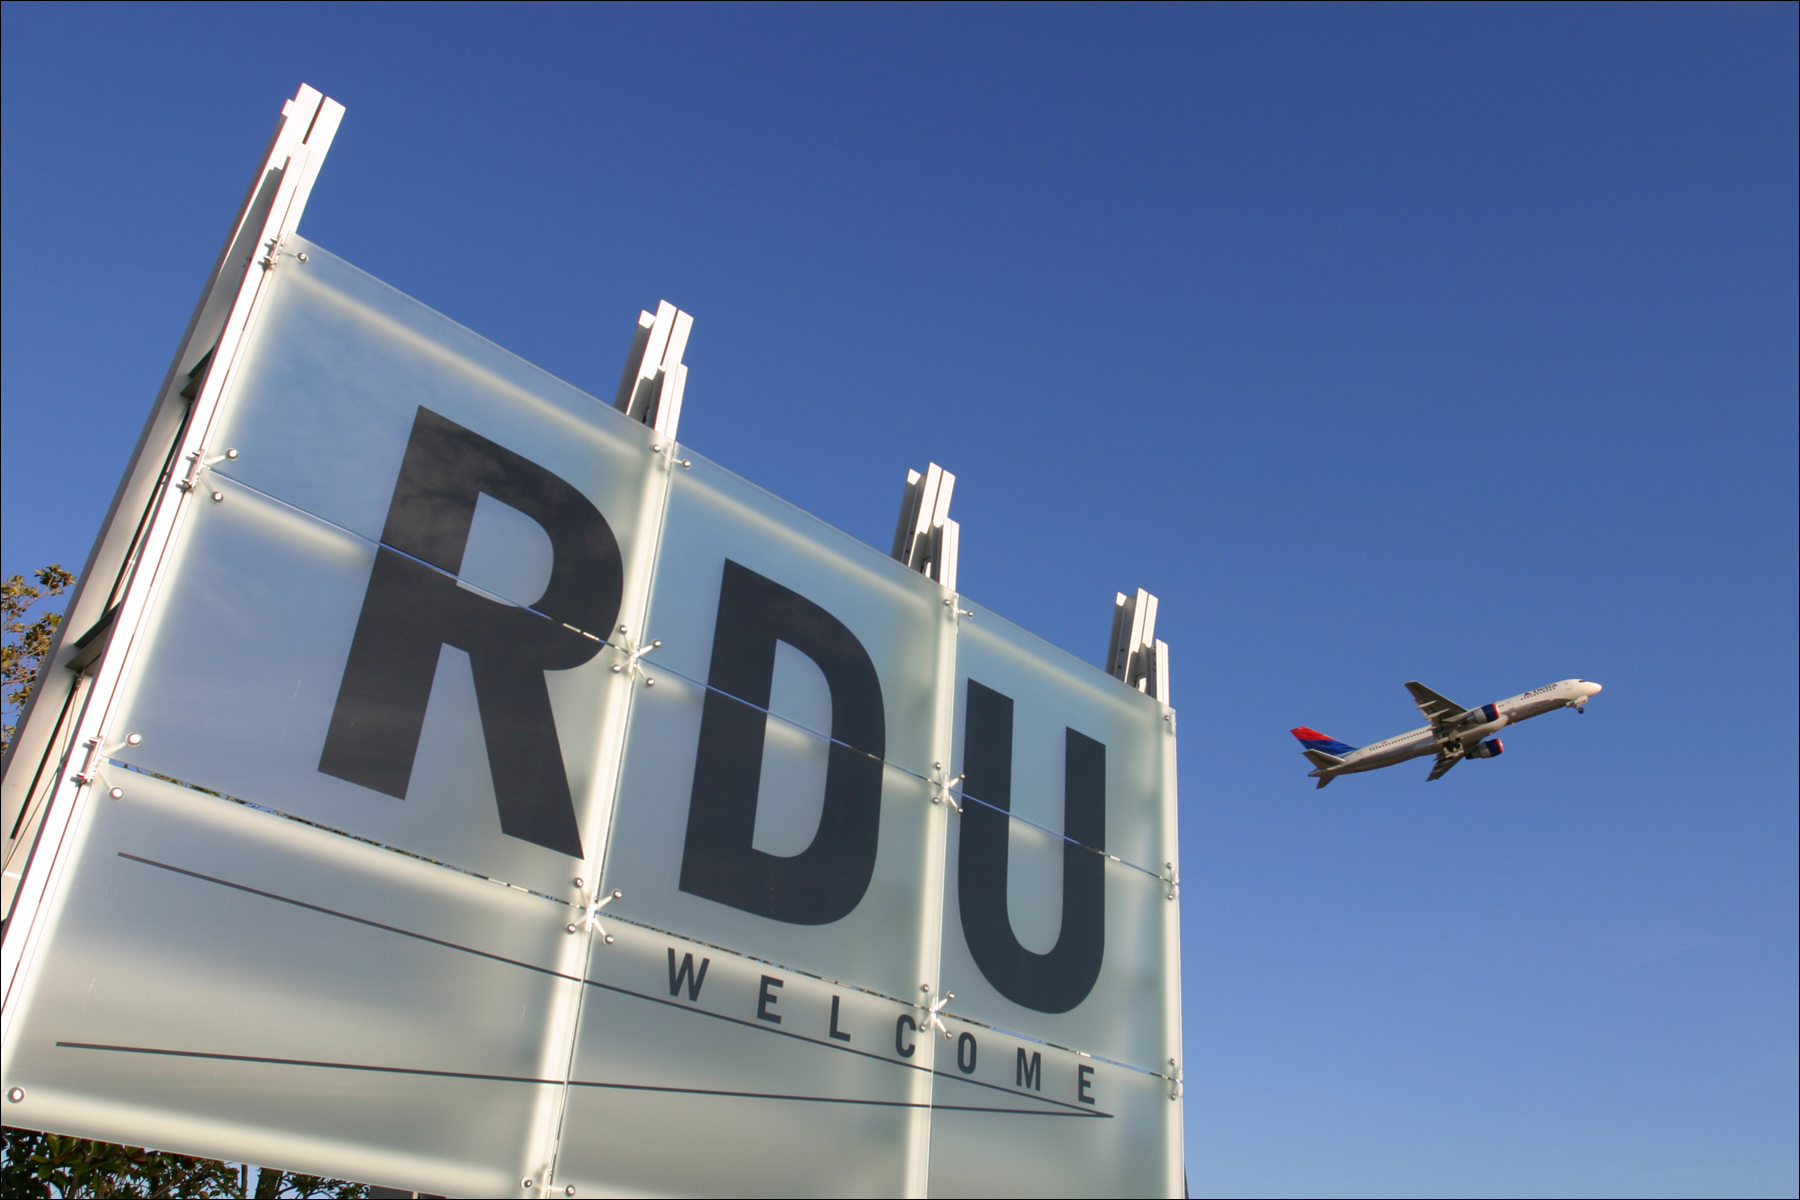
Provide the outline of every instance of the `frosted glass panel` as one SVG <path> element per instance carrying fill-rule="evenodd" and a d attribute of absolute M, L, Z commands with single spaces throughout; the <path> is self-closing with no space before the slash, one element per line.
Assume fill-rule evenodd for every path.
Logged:
<path fill-rule="evenodd" d="M 671 477 L 668 507 L 646 632 L 663 643 L 646 656 L 661 669 L 729 690 L 761 706 L 768 702 L 760 695 L 742 695 L 762 682 L 768 650 L 777 640 L 814 658 L 829 678 L 837 726 L 816 729 L 927 777 L 949 748 L 941 744 L 938 677 L 953 631 L 953 614 L 938 584 L 694 454 L 691 469 L 677 469 Z M 860 723 L 853 718 L 868 704 L 867 672 L 878 686 L 877 718 Z M 723 648 L 716 644 L 716 631 L 729 636 Z"/>
<path fill-rule="evenodd" d="M 560 896 L 581 871 L 580 856 L 505 832 L 487 748 L 508 733 L 493 711 L 484 726 L 470 654 L 448 646 L 431 649 L 422 664 L 431 672 L 414 698 L 425 704 L 408 773 L 402 773 L 395 794 L 323 771 L 322 763 L 377 552 L 374 545 L 227 481 L 217 480 L 222 501 L 195 503 L 181 537 L 174 572 L 146 626 L 146 645 L 129 682 L 115 738 L 136 734 L 140 743 L 115 745 L 111 753 L 136 766 L 449 864 Z M 595 793 L 603 749 L 594 733 L 629 687 L 609 666 L 618 653 L 539 617 L 520 617 L 589 660 L 574 669 L 542 671 L 569 796 L 538 799 L 574 823 L 583 851 L 596 856 L 601 835 Z M 376 748 L 404 745 L 404 728 Z"/>
<path fill-rule="evenodd" d="M 1184 1196 L 1181 1168 L 1181 1106 L 1166 1080 L 953 1019 L 945 1021 L 950 1037 L 939 1043 L 931 1139 L 929 1194 L 934 1197 L 1045 1196 Z"/>
<path fill-rule="evenodd" d="M 72 886 L 60 897 L 6 1054 L 6 1084 L 26 1091 L 7 1119 L 35 1128 L 456 1195 L 513 1195 L 527 1170 L 537 1125 L 554 1111 L 564 1059 L 545 1031 L 568 1026 L 578 996 L 581 944 L 565 934 L 566 906 L 111 766 L 103 771 L 78 838 Z"/>
<path fill-rule="evenodd" d="M 142 625 L 115 640 L 130 658 L 37 955 L 27 966 L 4 1059 L 12 1123 L 449 1195 L 982 1194 L 1175 1194 L 1182 1108 L 1159 1075 L 1180 1057 L 1177 907 L 1162 873 L 1176 858 L 1173 712 L 658 434 L 298 238 L 273 272 Z M 573 904 L 612 891 L 590 934 Z M 926 1007 L 947 990 L 947 1039 Z"/>
<path fill-rule="evenodd" d="M 933 977 L 929 931 L 936 928 L 938 861 L 946 805 L 934 804 L 927 782 L 724 695 L 652 667 L 636 691 L 604 880 L 605 889 L 623 892 L 607 909 L 633 921 L 889 995 L 909 997 Z"/>
<path fill-rule="evenodd" d="M 922 1014 L 918 1009 L 680 938 L 616 922 L 608 926 L 616 941 L 596 948 L 590 967 L 555 1186 L 574 1186 L 578 1195 L 916 1195 L 923 1178 L 933 1046 L 912 1032 Z"/>
<path fill-rule="evenodd" d="M 1008 824 L 1008 875 L 1004 890 L 964 873 L 960 861 L 974 805 L 965 803 L 964 816 L 952 819 L 948 838 L 941 976 L 944 988 L 956 994 L 947 1011 L 975 1021 L 1154 1072 L 1167 1071 L 1167 1059 L 1179 1059 L 1179 993 L 1174 960 L 1164 957 L 1178 942 L 1178 908 L 1163 881 L 1078 847 L 1073 850 L 1078 889 L 1065 908 L 1069 843 L 1016 820 Z"/>
<path fill-rule="evenodd" d="M 1016 817 L 1056 832 L 1065 832 L 1065 774 L 1069 729 L 1105 746 L 1105 852 L 1160 874 L 1176 857 L 1173 711 L 974 603 L 961 600 L 975 615 L 958 623 L 956 653 L 956 713 L 954 727 L 956 771 L 969 774 L 962 791 L 977 798 L 998 802 Z M 981 771 L 970 771 L 968 748 L 970 679 L 1002 700 L 991 702 L 988 710 L 1011 740 L 1010 797 L 982 796 Z"/>
<path fill-rule="evenodd" d="M 506 500 L 505 467 L 545 472 L 584 495 L 602 515 L 628 564 L 645 549 L 640 517 L 647 503 L 658 514 L 667 466 L 652 450 L 654 432 L 308 242 L 293 239 L 308 261 L 283 256 L 229 393 L 212 448 L 213 473 L 233 478 L 376 541 L 393 518 L 397 486 L 422 409 L 467 432 L 478 451 L 436 465 L 486 491 L 489 506 Z M 513 511 L 508 531 L 505 513 L 492 513 L 471 539 L 470 573 L 511 600 L 530 605 L 541 595 L 548 570 L 549 541 L 526 515 Z M 454 572 L 458 566 L 414 545 L 401 548 Z M 609 621 L 570 623 L 607 637 Z M 525 468 L 505 458 L 506 452 L 526 460 Z M 534 479 L 521 478 L 512 486 L 530 488 Z"/>

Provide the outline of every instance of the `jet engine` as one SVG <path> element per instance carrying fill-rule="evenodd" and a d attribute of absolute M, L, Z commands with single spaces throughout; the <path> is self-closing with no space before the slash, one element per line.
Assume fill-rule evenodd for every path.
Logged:
<path fill-rule="evenodd" d="M 1467 711 L 1457 719 L 1458 727 L 1464 727 L 1489 724 L 1500 718 L 1496 704 L 1489 703 Z"/>
<path fill-rule="evenodd" d="M 1492 758 L 1501 755 L 1504 751 L 1503 743 L 1498 738 L 1492 738 L 1480 742 L 1473 746 L 1466 752 L 1469 758 Z"/>
<path fill-rule="evenodd" d="M 1456 740 L 1472 749 L 1482 738 L 1498 731 L 1509 723 L 1509 717 L 1499 713 L 1496 705 L 1491 703 L 1467 711 L 1458 721 L 1451 731 Z"/>

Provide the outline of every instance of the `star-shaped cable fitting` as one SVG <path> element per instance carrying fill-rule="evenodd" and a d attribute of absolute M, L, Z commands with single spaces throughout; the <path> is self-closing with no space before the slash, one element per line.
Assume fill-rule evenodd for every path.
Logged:
<path fill-rule="evenodd" d="M 594 901 L 589 901 L 581 906 L 582 916 L 580 920 L 567 926 L 567 932 L 573 934 L 584 931 L 597 932 L 601 935 L 605 944 L 612 944 L 615 938 L 607 932 L 598 919 L 599 912 L 612 901 L 622 897 L 622 891 L 615 889 L 609 894 Z"/>
<path fill-rule="evenodd" d="M 943 763 L 934 763 L 933 782 L 936 791 L 931 799 L 933 803 L 947 803 L 960 815 L 963 809 L 952 791 L 965 779 L 965 773 L 960 773 L 952 778 L 946 779 L 942 778 L 944 770 Z"/>
<path fill-rule="evenodd" d="M 941 1012 L 947 1003 L 954 999 L 954 992 L 946 992 L 929 1003 L 926 1009 L 927 1018 L 925 1028 L 927 1032 L 934 1028 L 942 1033 L 946 1041 L 954 1036 L 940 1016 Z M 929 996 L 931 990 L 928 984 L 921 989 Z"/>
<path fill-rule="evenodd" d="M 653 639 L 647 643 L 636 643 L 630 639 L 628 627 L 620 626 L 618 631 L 623 641 L 616 647 L 624 656 L 622 661 L 613 663 L 611 672 L 635 676 L 643 673 L 646 686 L 654 686 L 655 679 L 646 674 L 641 661 L 647 652 L 662 647 L 661 639 Z"/>

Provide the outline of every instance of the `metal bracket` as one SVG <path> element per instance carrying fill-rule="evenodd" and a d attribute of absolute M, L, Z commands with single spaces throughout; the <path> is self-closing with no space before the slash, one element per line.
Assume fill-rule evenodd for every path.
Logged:
<path fill-rule="evenodd" d="M 641 312 L 613 407 L 651 428 L 671 443 L 676 439 L 688 369 L 681 361 L 695 318 L 666 301 L 660 301 L 656 313 Z M 660 443 L 652 448 L 660 452 L 665 447 Z M 685 467 L 692 463 L 677 460 Z"/>
<path fill-rule="evenodd" d="M 1169 705 L 1168 645 L 1154 637 L 1158 603 L 1158 598 L 1139 588 L 1132 597 L 1117 592 L 1111 633 L 1105 666 L 1108 673 L 1165 705 Z"/>
<path fill-rule="evenodd" d="M 956 477 L 932 462 L 926 472 L 908 471 L 891 554 L 894 559 L 936 581 L 952 594 L 956 591 L 960 525 L 947 517 Z"/>
<path fill-rule="evenodd" d="M 183 493 L 190 492 L 197 486 L 199 473 L 207 466 L 205 447 L 198 447 L 187 456 L 189 465 L 184 477 L 175 483 L 175 487 Z"/>
<path fill-rule="evenodd" d="M 111 629 L 117 617 L 119 606 L 115 603 L 105 611 L 92 627 L 75 641 L 76 650 L 66 664 L 68 670 L 80 675 L 89 671 L 107 647 Z"/>
<path fill-rule="evenodd" d="M 1169 1100 L 1173 1101 L 1179 1099 L 1183 1092 L 1183 1074 L 1181 1068 L 1174 1059 L 1168 1059 L 1170 1072 L 1167 1077 L 1170 1084 Z"/>
<path fill-rule="evenodd" d="M 932 798 L 932 803 L 947 803 L 960 815 L 963 811 L 962 806 L 955 797 L 952 790 L 966 777 L 963 772 L 950 779 L 941 779 L 944 768 L 942 763 L 934 763 L 934 778 L 932 782 L 937 790 Z"/>
<path fill-rule="evenodd" d="M 940 1016 L 941 1011 L 949 1001 L 954 999 L 954 992 L 946 992 L 924 1006 L 927 1018 L 925 1025 L 927 1031 L 934 1028 L 942 1032 L 945 1039 L 950 1040 L 953 1035 Z M 929 985 L 922 985 L 921 990 L 928 996 L 932 993 Z"/>
<path fill-rule="evenodd" d="M 617 647 L 625 656 L 622 662 L 616 662 L 612 665 L 611 672 L 633 676 L 644 674 L 646 686 L 654 686 L 656 680 L 644 673 L 641 661 L 643 657 L 649 650 L 660 648 L 663 644 L 660 639 L 654 639 L 646 644 L 633 643 L 628 636 L 628 626 L 619 626 L 619 633 L 626 636 L 623 644 Z"/>
<path fill-rule="evenodd" d="M 596 901 L 589 901 L 582 906 L 583 917 L 578 922 L 567 925 L 566 930 L 570 935 L 585 931 L 600 933 L 605 944 L 612 944 L 615 938 L 607 932 L 598 920 L 598 914 L 609 902 L 622 897 L 622 890 L 615 889 L 608 895 Z"/>
<path fill-rule="evenodd" d="M 1164 869 L 1160 876 L 1167 885 L 1167 899 L 1171 901 L 1176 900 L 1179 895 L 1179 883 L 1178 876 L 1172 863 L 1165 863 Z"/>
<path fill-rule="evenodd" d="M 82 743 L 86 750 L 81 768 L 71 776 L 72 781 L 79 786 L 87 786 L 93 782 L 94 761 L 98 753 L 100 740 L 97 736 Z"/>

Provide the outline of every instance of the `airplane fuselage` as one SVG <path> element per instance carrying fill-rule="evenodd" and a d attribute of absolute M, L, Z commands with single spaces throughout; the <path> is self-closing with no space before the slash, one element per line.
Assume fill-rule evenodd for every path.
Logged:
<path fill-rule="evenodd" d="M 1460 722 L 1435 728 L 1429 724 L 1362 747 L 1342 757 L 1341 764 L 1322 765 L 1311 774 L 1317 777 L 1329 777 L 1384 768 L 1410 759 L 1446 753 L 1484 757 L 1476 747 L 1503 728 L 1557 709 L 1571 707 L 1580 710 L 1592 696 L 1601 690 L 1600 685 L 1580 679 L 1567 679 L 1466 711 Z"/>

